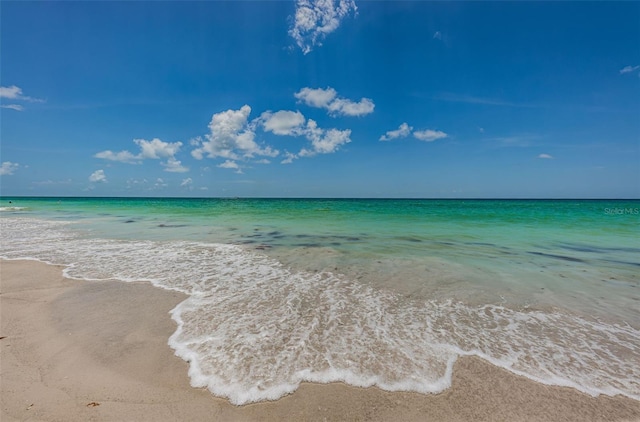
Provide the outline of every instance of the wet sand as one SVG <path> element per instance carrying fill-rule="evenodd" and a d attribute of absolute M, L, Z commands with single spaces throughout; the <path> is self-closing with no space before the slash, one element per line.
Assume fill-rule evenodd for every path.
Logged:
<path fill-rule="evenodd" d="M 0 261 L 0 384 L 2 421 L 199 421 L 278 421 L 282 420 L 343 421 L 640 421 L 640 402 L 623 397 L 592 397 L 569 388 L 545 386 L 515 375 L 477 358 L 460 358 L 454 367 L 453 384 L 449 390 L 437 395 L 383 391 L 376 388 L 355 388 L 341 383 L 323 384 L 304 383 L 295 393 L 277 400 L 236 407 L 224 399 L 213 397 L 207 390 L 192 388 L 189 384 L 187 363 L 176 357 L 166 342 L 176 327 L 167 312 L 186 297 L 178 293 L 157 289 L 147 283 L 89 282 L 64 279 L 61 268 L 32 261 Z"/>

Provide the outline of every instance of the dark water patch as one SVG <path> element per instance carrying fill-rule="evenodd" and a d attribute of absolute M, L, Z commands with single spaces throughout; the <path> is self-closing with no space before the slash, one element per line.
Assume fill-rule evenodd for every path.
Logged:
<path fill-rule="evenodd" d="M 561 244 L 557 246 L 559 246 L 567 250 L 575 251 L 577 252 L 596 253 L 600 253 L 605 252 L 603 249 L 596 247 L 577 245 L 571 245 Z"/>
<path fill-rule="evenodd" d="M 492 243 L 482 242 L 465 242 L 465 245 L 480 246 L 486 246 L 497 247 L 497 245 Z"/>
<path fill-rule="evenodd" d="M 126 224 L 129 223 L 133 223 L 137 221 L 133 220 L 129 219 L 131 220 L 127 220 L 123 222 Z"/>
<path fill-rule="evenodd" d="M 268 233 L 266 233 L 270 236 L 275 236 L 283 234 L 279 231 L 273 231 Z"/>
<path fill-rule="evenodd" d="M 423 240 L 416 237 L 406 236 L 398 236 L 400 237 L 395 238 L 399 240 L 411 242 L 418 243 L 422 242 Z"/>
<path fill-rule="evenodd" d="M 538 255 L 536 256 L 541 256 L 558 259 L 571 262 L 578 262 L 582 263 L 587 262 L 581 259 L 564 255 L 550 254 L 539 252 L 532 251 L 528 251 L 529 254 Z"/>
<path fill-rule="evenodd" d="M 185 224 L 160 224 L 156 227 L 163 228 L 176 228 L 189 227 L 189 225 Z"/>
<path fill-rule="evenodd" d="M 557 243 L 556 245 L 565 249 L 572 250 L 580 252 L 597 253 L 617 252 L 621 252 L 640 253 L 640 248 L 628 247 L 604 247 L 588 245 L 581 244 L 565 243 Z"/>
<path fill-rule="evenodd" d="M 602 261 L 619 264 L 628 265 L 636 267 L 640 267 L 640 263 L 624 261 L 607 259 L 603 259 Z"/>
<path fill-rule="evenodd" d="M 304 247 L 315 248 L 324 246 L 320 243 L 299 243 L 301 244 L 297 244 L 294 246 Z"/>
<path fill-rule="evenodd" d="M 328 244 L 331 246 L 339 246 L 343 245 L 339 242 L 333 242 Z"/>

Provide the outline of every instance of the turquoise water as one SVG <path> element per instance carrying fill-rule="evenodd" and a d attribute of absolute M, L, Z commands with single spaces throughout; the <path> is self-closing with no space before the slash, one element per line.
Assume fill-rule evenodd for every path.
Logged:
<path fill-rule="evenodd" d="M 276 398 L 295 390 L 301 381 L 342 381 L 355 385 L 377 385 L 384 389 L 436 392 L 449 387 L 452 364 L 460 355 L 475 355 L 542 383 L 571 386 L 592 394 L 623 394 L 640 400 L 640 200 L 469 200 L 189 199 L 3 198 L 0 204 L 2 258 L 31 258 L 66 265 L 68 276 L 85 279 L 146 280 L 159 287 L 183 291 L 190 297 L 171 312 L 179 327 L 168 343 L 189 363 L 192 382 L 238 404 Z"/>

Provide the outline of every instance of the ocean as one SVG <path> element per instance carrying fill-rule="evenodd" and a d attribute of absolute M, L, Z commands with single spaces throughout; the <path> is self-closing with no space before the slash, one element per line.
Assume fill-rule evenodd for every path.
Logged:
<path fill-rule="evenodd" d="M 0 257 L 4 259 L 32 259 L 65 266 L 65 276 L 85 280 L 147 281 L 160 288 L 182 292 L 189 297 L 170 312 L 178 327 L 167 343 L 178 356 L 189 362 L 190 383 L 237 404 L 276 399 L 296 390 L 301 382 L 343 382 L 356 386 L 375 386 L 391 391 L 442 392 L 451 386 L 452 367 L 459 356 L 475 356 L 540 383 L 572 387 L 592 395 L 623 395 L 640 401 L 640 200 L 433 200 L 405 199 L 223 199 L 147 198 L 3 198 L 0 203 Z"/>

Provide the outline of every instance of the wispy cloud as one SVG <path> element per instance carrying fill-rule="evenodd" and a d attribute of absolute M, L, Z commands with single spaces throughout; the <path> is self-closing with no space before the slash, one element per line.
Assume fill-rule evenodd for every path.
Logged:
<path fill-rule="evenodd" d="M 553 159 L 554 157 L 548 154 L 544 153 L 537 155 L 537 158 L 542 159 Z"/>
<path fill-rule="evenodd" d="M 333 117 L 340 116 L 363 116 L 374 112 L 375 104 L 371 99 L 362 97 L 358 103 L 348 99 L 338 97 L 336 90 L 330 87 L 325 89 L 321 88 L 312 88 L 306 87 L 294 94 L 295 98 L 305 103 L 306 105 L 317 108 L 323 108 L 327 110 L 329 115 Z"/>
<path fill-rule="evenodd" d="M 4 161 L 0 166 L 0 176 L 3 175 L 13 175 L 14 173 L 20 166 L 18 163 L 14 163 L 9 161 Z"/>
<path fill-rule="evenodd" d="M 626 74 L 633 73 L 639 70 L 640 69 L 640 65 L 635 65 L 637 66 L 625 66 L 624 68 L 620 69 L 619 73 L 622 75 L 622 74 Z M 638 71 L 637 76 L 640 77 L 640 72 L 639 73 Z"/>
<path fill-rule="evenodd" d="M 503 148 L 525 148 L 529 147 L 536 146 L 536 140 L 540 140 L 541 136 L 529 134 L 521 134 L 517 135 L 513 135 L 509 136 L 486 138 L 482 140 L 489 143 L 494 145 L 492 147 Z"/>
<path fill-rule="evenodd" d="M 2 104 L 1 106 L 0 104 L 0 108 L 11 109 L 17 111 L 24 111 L 24 107 L 20 105 L 16 104 Z"/>
<path fill-rule="evenodd" d="M 95 183 L 106 183 L 107 179 L 104 170 L 101 169 L 94 172 L 89 176 L 89 181 Z"/>
<path fill-rule="evenodd" d="M 4 104 L 0 105 L 0 108 L 11 109 L 17 111 L 24 111 L 25 107 L 23 105 L 12 103 L 17 101 L 36 103 L 41 103 L 46 102 L 42 99 L 41 99 L 24 95 L 22 90 L 19 86 L 11 85 L 13 86 L 6 87 L 0 86 L 0 99 L 4 99 L 11 100 L 12 104 Z"/>
<path fill-rule="evenodd" d="M 440 31 L 436 31 L 433 36 L 433 40 L 434 39 L 442 40 L 442 35 Z"/>
<path fill-rule="evenodd" d="M 323 41 L 327 35 L 333 32 L 339 27 L 342 20 L 351 13 L 356 13 L 357 8 L 354 0 L 296 0 L 296 6 L 295 15 L 293 18 L 293 25 L 289 31 L 289 35 L 293 38 L 298 46 L 306 56 L 316 46 L 321 46 Z"/>
<path fill-rule="evenodd" d="M 632 66 L 628 65 L 630 66 L 626 66 L 621 69 L 620 69 L 619 73 L 622 74 L 631 73 L 635 71 L 640 69 L 640 65 Z"/>
<path fill-rule="evenodd" d="M 186 187 L 191 188 L 191 186 L 193 182 L 191 178 L 185 178 L 187 179 L 183 179 L 180 185 L 180 187 Z"/>
<path fill-rule="evenodd" d="M 541 105 L 528 103 L 519 103 L 493 98 L 480 97 L 451 93 L 443 93 L 431 98 L 441 101 L 475 104 L 509 107 L 514 107 L 533 108 L 542 107 Z"/>

